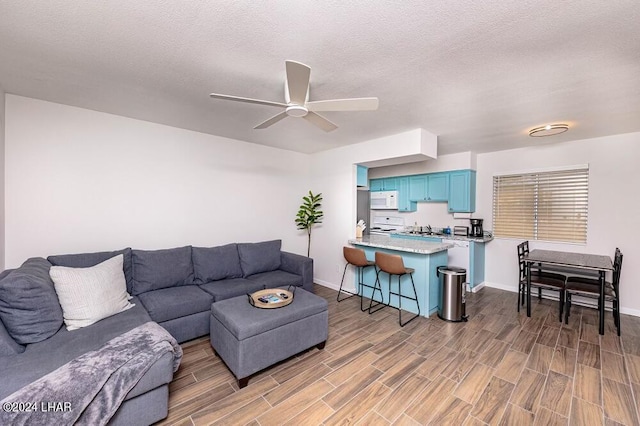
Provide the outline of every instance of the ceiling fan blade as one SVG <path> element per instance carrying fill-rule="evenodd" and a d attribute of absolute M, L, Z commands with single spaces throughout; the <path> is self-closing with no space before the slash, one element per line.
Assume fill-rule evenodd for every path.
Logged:
<path fill-rule="evenodd" d="M 307 102 L 305 106 L 309 111 L 366 111 L 377 110 L 379 102 L 378 98 L 374 97 L 369 97 L 367 98 L 361 98 L 339 99 Z"/>
<path fill-rule="evenodd" d="M 287 113 L 284 111 L 272 117 L 260 124 L 254 127 L 254 129 L 265 129 L 287 117 Z"/>
<path fill-rule="evenodd" d="M 240 102 L 257 104 L 262 105 L 282 107 L 286 108 L 288 106 L 283 103 L 249 98 L 241 97 L 234 96 L 221 94 L 212 93 L 208 96 L 218 99 L 236 101 Z"/>
<path fill-rule="evenodd" d="M 310 73 L 311 69 L 307 65 L 294 61 L 286 60 L 286 80 L 290 102 L 299 105 L 304 105 L 306 101 L 309 87 Z"/>
<path fill-rule="evenodd" d="M 339 127 L 324 117 L 320 115 L 310 111 L 308 114 L 303 117 L 305 119 L 326 132 L 331 132 Z"/>

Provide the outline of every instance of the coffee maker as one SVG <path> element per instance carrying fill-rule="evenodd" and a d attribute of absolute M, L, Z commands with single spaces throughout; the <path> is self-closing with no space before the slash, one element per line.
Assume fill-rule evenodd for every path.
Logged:
<path fill-rule="evenodd" d="M 483 219 L 470 219 L 471 228 L 470 232 L 470 236 L 475 237 L 483 237 Z"/>

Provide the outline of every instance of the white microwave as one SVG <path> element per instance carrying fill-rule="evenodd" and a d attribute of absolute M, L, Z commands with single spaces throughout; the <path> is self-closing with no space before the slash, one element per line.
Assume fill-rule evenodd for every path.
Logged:
<path fill-rule="evenodd" d="M 371 192 L 370 203 L 370 209 L 377 209 L 398 210 L 398 191 L 377 191 L 375 192 Z"/>

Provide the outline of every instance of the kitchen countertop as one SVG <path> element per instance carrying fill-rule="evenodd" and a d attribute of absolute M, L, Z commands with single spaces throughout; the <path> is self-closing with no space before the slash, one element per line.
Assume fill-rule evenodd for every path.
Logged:
<path fill-rule="evenodd" d="M 461 236 L 438 234 L 427 235 L 425 234 L 418 234 L 407 232 L 395 232 L 390 234 L 393 236 L 400 236 L 398 237 L 407 236 L 415 237 L 434 238 L 440 238 L 445 239 L 467 241 L 471 241 L 481 243 L 485 243 L 493 240 L 493 236 L 476 237 L 466 236 Z"/>
<path fill-rule="evenodd" d="M 391 236 L 383 235 L 368 235 L 370 236 L 365 236 L 361 239 L 350 239 L 348 244 L 380 248 L 399 251 L 422 254 L 433 254 L 453 248 L 454 244 L 428 241 L 423 241 L 415 239 L 393 238 Z"/>

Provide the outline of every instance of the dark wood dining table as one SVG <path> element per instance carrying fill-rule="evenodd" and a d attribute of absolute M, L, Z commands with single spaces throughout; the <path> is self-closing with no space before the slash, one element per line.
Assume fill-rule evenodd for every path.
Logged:
<path fill-rule="evenodd" d="M 530 273 L 532 264 L 539 264 L 543 267 L 545 265 L 575 269 L 577 275 L 582 271 L 594 271 L 598 273 L 600 285 L 599 320 L 599 332 L 602 336 L 604 332 L 605 304 L 604 302 L 605 284 L 605 279 L 606 271 L 613 271 L 613 264 L 611 258 L 606 255 L 599 255 L 559 251 L 534 249 L 528 254 L 524 256 L 527 280 L 527 316 L 531 317 L 531 278 Z"/>

